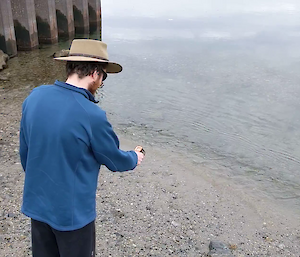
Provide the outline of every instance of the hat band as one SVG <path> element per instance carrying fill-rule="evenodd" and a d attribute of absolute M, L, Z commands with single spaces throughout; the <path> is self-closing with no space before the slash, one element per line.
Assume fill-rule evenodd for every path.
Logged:
<path fill-rule="evenodd" d="M 68 55 L 71 56 L 80 56 L 84 57 L 95 58 L 100 60 L 109 61 L 109 60 L 99 56 L 86 54 L 74 53 Z"/>

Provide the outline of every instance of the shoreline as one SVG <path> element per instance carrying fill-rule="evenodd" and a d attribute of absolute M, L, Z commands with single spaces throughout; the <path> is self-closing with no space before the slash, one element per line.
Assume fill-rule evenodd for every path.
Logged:
<path fill-rule="evenodd" d="M 144 162 L 135 171 L 123 173 L 113 173 L 102 167 L 100 171 L 97 194 L 97 216 L 96 220 L 97 238 L 97 256 L 202 256 L 207 253 L 210 240 L 218 240 L 237 248 L 231 252 L 235 256 L 299 256 L 300 248 L 299 216 L 280 207 L 269 198 L 257 195 L 243 185 L 239 185 L 224 172 L 225 168 L 217 166 L 217 171 L 196 163 L 187 152 L 180 152 L 175 149 L 167 147 L 160 148 L 143 141 L 133 142 L 131 134 L 125 135 L 117 127 L 116 131 L 120 139 L 121 149 L 128 150 L 132 149 L 138 144 L 145 146 L 146 154 Z M 19 138 L 19 123 L 21 115 L 21 104 L 37 81 L 20 68 L 24 58 L 9 61 L 10 67 L 1 73 L 9 78 L 6 82 L 0 80 L 0 187 L 1 191 L 0 200 L 0 252 L 4 256 L 30 256 L 30 220 L 20 213 L 24 175 L 20 164 L 18 152 Z M 56 66 L 56 71 L 38 79 L 52 80 L 58 70 Z M 30 68 L 34 71 L 41 64 L 37 61 Z M 27 88 L 18 88 L 20 79 Z"/>
<path fill-rule="evenodd" d="M 99 177 L 97 195 L 97 216 L 96 220 L 97 246 L 97 256 L 204 256 L 208 251 L 208 245 L 211 240 L 218 240 L 231 245 L 233 256 L 297 256 L 300 251 L 300 242 L 299 222 L 293 215 L 280 209 L 267 198 L 257 198 L 233 183 L 228 179 L 213 174 L 209 169 L 205 169 L 190 161 L 184 153 L 175 152 L 169 149 L 163 149 L 148 145 L 144 145 L 147 152 L 144 162 L 134 171 L 122 173 L 112 173 L 102 166 Z M 24 174 L 21 168 L 18 155 L 18 138 L 19 122 L 21 115 L 21 105 L 26 94 L 16 88 L 10 89 L 8 94 L 5 86 L 0 92 L 1 101 L 0 106 L 2 118 L 0 122 L 1 153 L 0 166 L 1 208 L 0 251 L 3 256 L 30 256 L 30 220 L 20 212 Z M 119 134 L 122 149 L 126 150 L 133 149 L 139 142 L 134 142 L 129 137 Z"/>

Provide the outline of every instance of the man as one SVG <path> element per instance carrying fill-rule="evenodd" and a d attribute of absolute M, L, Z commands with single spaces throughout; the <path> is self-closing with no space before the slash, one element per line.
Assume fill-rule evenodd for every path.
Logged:
<path fill-rule="evenodd" d="M 119 141 L 110 124 L 107 120 L 105 112 L 95 104 L 94 95 L 97 89 L 103 85 L 108 73 L 117 73 L 122 71 L 121 65 L 108 61 L 107 45 L 100 41 L 80 39 L 73 41 L 70 49 L 69 56 L 54 59 L 61 61 L 66 61 L 67 79 L 65 83 L 57 81 L 52 85 L 41 86 L 33 90 L 23 103 L 20 133 L 20 155 L 25 177 L 22 212 L 31 218 L 32 242 L 33 257 L 88 257 L 95 256 L 95 227 L 96 207 L 95 201 L 98 175 L 101 164 L 105 166 L 112 171 L 125 171 L 133 169 L 143 161 L 144 154 L 139 151 L 123 151 L 119 149 Z"/>

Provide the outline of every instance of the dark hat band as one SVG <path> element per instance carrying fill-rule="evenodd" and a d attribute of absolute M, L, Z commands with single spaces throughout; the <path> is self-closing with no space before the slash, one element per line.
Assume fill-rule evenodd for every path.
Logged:
<path fill-rule="evenodd" d="M 86 57 L 93 58 L 106 61 L 110 61 L 109 60 L 95 55 L 84 54 L 76 53 L 71 53 L 73 54 L 69 54 L 69 56 L 77 56 Z"/>

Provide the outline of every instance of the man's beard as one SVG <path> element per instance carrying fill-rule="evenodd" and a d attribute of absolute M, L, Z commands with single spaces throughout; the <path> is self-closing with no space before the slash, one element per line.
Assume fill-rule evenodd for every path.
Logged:
<path fill-rule="evenodd" d="M 93 94 L 91 95 L 95 95 L 95 94 L 97 91 L 99 87 L 96 88 L 96 82 L 94 82 L 96 81 L 92 82 L 88 85 L 88 90 Z"/>

